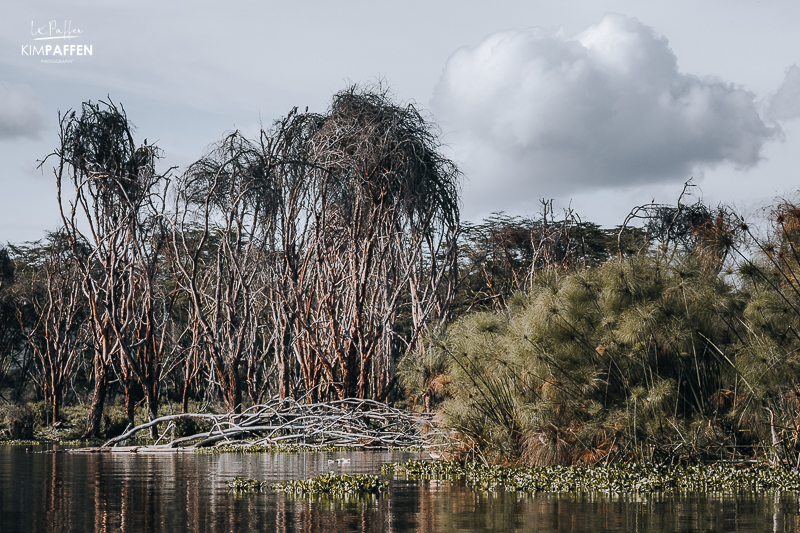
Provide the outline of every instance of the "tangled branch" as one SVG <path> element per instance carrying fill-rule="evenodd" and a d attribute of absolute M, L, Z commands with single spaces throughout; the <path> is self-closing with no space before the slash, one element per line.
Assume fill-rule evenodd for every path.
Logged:
<path fill-rule="evenodd" d="M 275 397 L 265 403 L 253 406 L 239 414 L 181 414 L 164 416 L 133 428 L 105 443 L 102 447 L 111 447 L 132 438 L 139 432 L 163 422 L 165 429 L 157 441 L 163 440 L 175 422 L 182 419 L 202 420 L 211 425 L 211 430 L 193 435 L 174 439 L 167 445 L 172 449 L 188 442 L 198 441 L 193 447 L 204 447 L 216 444 L 251 446 L 256 445 L 272 446 L 289 444 L 311 448 L 331 446 L 366 448 L 413 447 L 432 448 L 445 437 L 433 427 L 433 413 L 414 413 L 397 409 L 373 400 L 363 399 L 350 399 L 304 404 L 290 398 L 282 399 Z"/>

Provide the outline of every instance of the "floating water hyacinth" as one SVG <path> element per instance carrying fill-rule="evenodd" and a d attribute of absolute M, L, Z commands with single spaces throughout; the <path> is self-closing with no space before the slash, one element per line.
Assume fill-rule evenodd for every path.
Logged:
<path fill-rule="evenodd" d="M 210 447 L 194 448 L 192 453 L 210 455 L 219 454 L 246 454 L 269 453 L 289 453 L 318 452 L 325 452 L 329 453 L 338 452 L 350 452 L 358 450 L 358 448 L 342 446 L 305 446 L 301 444 L 281 444 L 273 445 L 252 443 L 254 444 L 236 444 L 230 445 L 226 444 Z"/>
<path fill-rule="evenodd" d="M 405 474 L 412 478 L 429 479 L 448 479 L 459 478 L 465 474 L 465 469 L 464 464 L 453 461 L 432 461 L 410 460 L 403 463 L 390 463 L 382 465 L 381 470 L 381 474 L 387 476 L 398 474 Z"/>
<path fill-rule="evenodd" d="M 266 482 L 236 476 L 233 480 L 228 482 L 229 489 L 238 492 L 259 492 L 266 484 Z"/>
<path fill-rule="evenodd" d="M 409 461 L 384 465 L 381 470 L 383 475 L 405 475 L 412 479 L 445 479 L 464 478 L 474 490 L 500 490 L 524 492 L 588 492 L 595 491 L 625 493 L 658 492 L 720 492 L 743 491 L 791 491 L 800 490 L 800 473 L 783 468 L 768 466 L 742 468 L 729 465 L 709 465 L 679 466 L 638 463 L 583 467 L 573 466 L 517 467 L 488 466 L 476 463 Z"/>
<path fill-rule="evenodd" d="M 303 480 L 296 480 L 273 484 L 272 488 L 276 491 L 298 494 L 316 494 L 327 493 L 340 495 L 376 492 L 381 492 L 387 490 L 388 482 L 379 481 L 378 476 L 361 474 L 337 474 L 329 473 Z"/>

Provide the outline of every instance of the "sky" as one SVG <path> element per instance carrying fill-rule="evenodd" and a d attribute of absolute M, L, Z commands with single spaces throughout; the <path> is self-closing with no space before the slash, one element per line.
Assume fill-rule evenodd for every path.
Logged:
<path fill-rule="evenodd" d="M 557 211 L 570 208 L 583 219 L 609 227 L 620 224 L 633 207 L 650 202 L 675 203 L 686 180 L 693 179 L 695 195 L 711 206 L 724 203 L 751 217 L 780 198 L 797 199 L 800 140 L 800 2 L 720 0 L 654 2 L 638 0 L 479 1 L 226 1 L 31 1 L 5 1 L 0 30 L 0 242 L 35 241 L 60 225 L 51 160 L 39 168 L 39 162 L 58 146 L 58 115 L 84 103 L 109 98 L 124 107 L 140 142 L 145 139 L 163 149 L 162 169 L 179 173 L 226 133 L 238 129 L 253 137 L 295 107 L 324 113 L 333 94 L 353 84 L 386 84 L 399 104 L 416 104 L 440 128 L 443 152 L 462 170 L 462 219 L 476 222 L 494 212 L 535 217 L 542 199 L 552 199 Z M 48 55 L 36 55 L 35 48 L 51 45 Z"/>

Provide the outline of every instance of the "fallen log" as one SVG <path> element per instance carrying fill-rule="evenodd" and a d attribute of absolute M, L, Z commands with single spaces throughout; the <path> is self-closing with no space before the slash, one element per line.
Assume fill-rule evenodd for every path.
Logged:
<path fill-rule="evenodd" d="M 398 409 L 374 400 L 362 399 L 347 399 L 307 404 L 290 399 L 282 399 L 275 397 L 263 404 L 255 405 L 240 413 L 211 414 L 197 413 L 167 415 L 137 426 L 106 442 L 101 448 L 117 447 L 140 432 L 158 424 L 167 424 L 155 443 L 165 440 L 174 423 L 182 419 L 196 419 L 207 423 L 211 428 L 193 435 L 174 438 L 158 449 L 175 449 L 189 442 L 197 441 L 192 448 L 204 447 L 219 444 L 236 445 L 298 445 L 312 449 L 328 446 L 381 448 L 400 447 L 417 447 L 423 449 L 438 447 L 451 439 L 436 427 L 433 413 L 416 413 Z M 244 444 L 239 443 L 246 437 L 250 439 Z"/>

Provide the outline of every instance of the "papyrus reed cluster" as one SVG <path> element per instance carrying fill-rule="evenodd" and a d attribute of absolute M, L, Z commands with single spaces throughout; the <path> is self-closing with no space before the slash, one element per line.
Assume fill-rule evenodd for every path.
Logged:
<path fill-rule="evenodd" d="M 765 212 L 760 231 L 726 208 L 709 209 L 701 204 L 669 206 L 648 204 L 632 211 L 644 221 L 635 246 L 611 252 L 605 260 L 593 266 L 552 265 L 542 270 L 523 265 L 512 276 L 525 275 L 525 287 L 507 295 L 503 308 L 467 313 L 444 330 L 429 335 L 419 349 L 403 358 L 397 368 L 410 399 L 444 412 L 444 424 L 459 432 L 469 453 L 477 445 L 489 460 L 536 465 L 586 463 L 620 460 L 766 460 L 797 468 L 800 457 L 800 229 L 800 207 L 784 200 Z"/>

